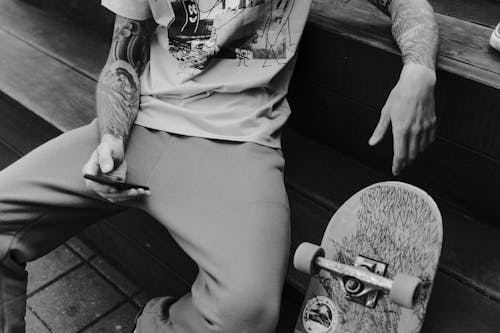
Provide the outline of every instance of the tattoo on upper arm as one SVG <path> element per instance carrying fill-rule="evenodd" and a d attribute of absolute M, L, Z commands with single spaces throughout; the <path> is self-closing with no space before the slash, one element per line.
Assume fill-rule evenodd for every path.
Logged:
<path fill-rule="evenodd" d="M 147 22 L 132 20 L 117 16 L 111 47 L 108 59 L 99 79 L 97 93 L 97 110 L 100 123 L 101 134 L 110 134 L 125 141 L 138 112 L 140 99 L 140 88 L 139 77 L 149 57 L 149 37 L 147 33 Z"/>
<path fill-rule="evenodd" d="M 437 52 L 438 38 L 438 28 L 432 8 L 426 1 L 402 1 L 397 4 L 393 2 L 392 15 L 392 33 L 401 50 L 404 64 L 413 63 L 424 65 L 433 70 L 435 69 L 435 61 Z"/>
<path fill-rule="evenodd" d="M 146 23 L 138 21 L 126 19 L 118 16 L 115 25 L 111 50 L 111 54 L 110 55 L 114 61 L 121 60 L 126 61 L 140 74 L 143 69 L 143 64 L 147 61 L 148 53 L 148 45 L 147 41 L 148 37 L 146 31 L 147 30 Z"/>

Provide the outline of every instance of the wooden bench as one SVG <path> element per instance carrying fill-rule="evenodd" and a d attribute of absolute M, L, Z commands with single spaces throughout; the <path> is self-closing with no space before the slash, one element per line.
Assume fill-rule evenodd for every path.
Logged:
<path fill-rule="evenodd" d="M 438 15 L 441 33 L 437 95 L 440 128 L 438 142 L 401 179 L 423 187 L 436 198 L 443 213 L 445 234 L 442 258 L 424 332 L 498 332 L 500 328 L 497 316 L 500 311 L 500 226 L 497 222 L 500 173 L 498 166 L 498 116 L 494 112 L 500 104 L 500 56 L 487 49 L 484 42 L 494 23 L 483 22 L 485 16 L 468 9 L 468 17 Z M 400 71 L 400 57 L 390 37 L 390 24 L 387 18 L 359 0 L 338 3 L 318 0 L 314 2 L 289 96 L 293 109 L 293 116 L 284 134 L 284 147 L 287 160 L 286 183 L 291 205 L 293 250 L 302 241 L 318 242 L 332 213 L 354 192 L 374 182 L 391 179 L 389 168 L 392 155 L 390 137 L 378 148 L 368 148 L 366 142 L 377 120 L 378 112 Z M 20 1 L 0 0 L 0 142 L 0 166 L 4 167 L 42 142 L 60 133 L 87 123 L 94 117 L 94 96 L 95 82 L 105 58 L 109 44 L 102 30 L 112 22 L 109 13 L 99 9 L 98 20 L 90 22 L 99 29 L 90 31 L 71 21 L 59 11 L 43 10 Z M 185 292 L 196 273 L 195 265 L 172 240 L 163 227 L 141 212 L 129 211 L 85 230 L 84 236 L 152 292 L 169 294 Z M 283 312 L 294 322 L 308 278 L 290 269 Z M 85 7 L 78 1 L 59 2 L 44 0 L 38 4 L 70 11 L 83 22 L 87 13 L 98 8 L 96 1 L 87 1 Z M 292 321 L 279 326 L 282 332 L 291 332 Z M 494 9 L 500 8 L 499 2 L 483 0 Z M 468 31 L 469 37 L 462 35 L 460 31 Z M 443 13 L 449 7 L 438 7 Z"/>

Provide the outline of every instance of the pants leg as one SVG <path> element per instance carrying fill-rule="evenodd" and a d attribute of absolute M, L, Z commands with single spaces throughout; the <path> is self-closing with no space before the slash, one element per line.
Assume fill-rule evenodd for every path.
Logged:
<path fill-rule="evenodd" d="M 165 298 L 150 302 L 138 322 L 139 332 L 273 332 L 276 321 L 285 273 L 289 242 L 288 207 L 282 179 L 283 160 L 278 151 L 254 144 L 239 144 L 170 135 L 164 132 L 152 131 L 136 126 L 132 132 L 126 158 L 131 182 L 150 184 L 154 195 L 141 202 L 132 203 L 153 215 L 169 229 L 182 247 L 199 264 L 200 272 L 191 292 L 171 307 Z M 125 207 L 112 205 L 99 199 L 95 194 L 85 189 L 80 170 L 97 144 L 97 127 L 93 124 L 66 134 L 42 146 L 0 173 L 0 324 L 1 332 L 14 333 L 24 332 L 26 278 L 25 263 L 48 252 L 94 221 L 122 210 Z"/>
<path fill-rule="evenodd" d="M 81 168 L 97 145 L 98 137 L 96 123 L 92 124 L 65 134 L 43 145 L 0 172 L 0 332 L 11 333 L 21 333 L 25 331 L 26 286 L 27 276 L 25 269 L 26 262 L 36 259 L 52 250 L 93 222 L 106 216 L 119 212 L 123 207 L 116 206 L 99 199 L 96 194 L 85 188 L 81 173 Z"/>
<path fill-rule="evenodd" d="M 199 265 L 199 274 L 189 294 L 172 305 L 170 298 L 161 298 L 150 301 L 137 321 L 137 333 L 175 332 L 180 333 L 222 332 L 229 333 L 267 333 L 274 332 L 278 316 L 289 248 L 289 216 L 288 203 L 283 182 L 283 159 L 279 150 L 250 143 L 234 143 L 173 135 L 158 161 L 149 179 L 152 195 L 139 206 L 165 225 L 179 244 Z"/>

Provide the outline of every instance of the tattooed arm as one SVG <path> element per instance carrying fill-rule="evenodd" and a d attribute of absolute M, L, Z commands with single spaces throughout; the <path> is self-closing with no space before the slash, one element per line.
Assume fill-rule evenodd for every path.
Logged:
<path fill-rule="evenodd" d="M 434 110 L 434 88 L 436 80 L 435 71 L 435 62 L 438 46 L 438 28 L 432 8 L 426 0 L 369 0 L 392 18 L 392 34 L 401 51 L 404 65 L 398 83 L 391 92 L 385 105 L 382 110 L 379 122 L 369 142 L 370 146 L 379 143 L 391 123 L 394 140 L 394 156 L 392 170 L 395 175 L 414 160 L 419 152 L 423 152 L 428 145 L 435 140 L 435 130 L 436 118 Z"/>
<path fill-rule="evenodd" d="M 139 110 L 140 98 L 140 85 L 139 78 L 149 55 L 149 40 L 150 22 L 133 20 L 118 16 L 116 18 L 112 42 L 107 61 L 98 80 L 96 95 L 97 115 L 100 137 L 100 144 L 96 149 L 85 166 L 82 172 L 93 174 L 104 173 L 125 180 L 126 176 L 126 164 L 124 160 L 125 148 L 132 126 Z M 86 185 L 111 202 L 124 201 L 136 196 L 147 195 L 147 191 L 133 190 L 122 193 L 109 186 L 104 186 L 88 180 Z"/>
<path fill-rule="evenodd" d="M 105 65 L 98 82 L 96 95 L 98 120 L 101 138 L 107 135 L 126 143 L 129 132 L 138 112 L 140 97 L 140 88 L 139 77 L 146 62 L 149 42 L 147 32 L 147 21 L 136 21 L 117 16 L 115 26 L 111 48 Z"/>
<path fill-rule="evenodd" d="M 392 32 L 393 36 L 401 50 L 404 64 L 414 63 L 423 65 L 435 71 L 435 60 L 437 51 L 438 39 L 438 28 L 432 7 L 426 0 L 368 0 L 392 18 Z"/>

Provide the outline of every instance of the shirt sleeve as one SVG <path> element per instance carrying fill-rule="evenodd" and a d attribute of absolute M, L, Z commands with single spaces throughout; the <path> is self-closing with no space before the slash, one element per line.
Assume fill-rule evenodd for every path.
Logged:
<path fill-rule="evenodd" d="M 118 15 L 127 18 L 135 20 L 144 20 L 149 19 L 152 15 L 150 7 L 148 0 L 102 0 L 101 4 L 108 9 Z"/>

